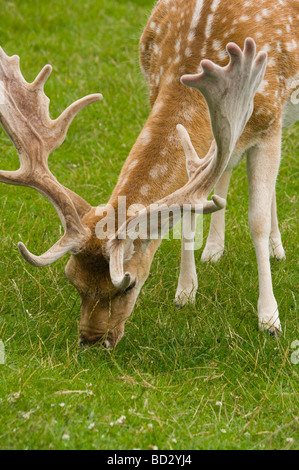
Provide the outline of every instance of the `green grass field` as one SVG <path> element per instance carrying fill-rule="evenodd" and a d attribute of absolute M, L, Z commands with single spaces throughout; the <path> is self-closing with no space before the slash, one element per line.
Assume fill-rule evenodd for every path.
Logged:
<path fill-rule="evenodd" d="M 272 261 L 274 289 L 280 308 L 283 332 L 278 341 L 259 331 L 256 311 L 258 288 L 257 268 L 247 220 L 248 199 L 245 161 L 235 170 L 228 201 L 226 253 L 217 265 L 200 265 L 200 251 L 197 255 L 199 286 L 196 306 L 177 311 L 173 304 L 180 263 L 180 241 L 164 242 L 155 258 L 150 275 L 127 324 L 125 337 L 113 353 L 93 347 L 78 349 L 78 327 L 80 319 L 80 304 L 78 294 L 68 283 L 63 273 L 66 259 L 41 270 L 28 266 L 19 255 L 17 244 L 21 239 L 34 252 L 40 253 L 56 241 L 62 229 L 53 207 L 39 194 L 29 189 L 0 185 L 1 242 L 0 247 L 0 337 L 5 347 L 6 363 L 0 366 L 0 449 L 299 449 L 298 380 L 299 365 L 293 364 L 291 346 L 299 337 L 296 297 L 298 289 L 296 197 L 298 193 L 298 178 L 299 124 L 284 134 L 283 155 L 277 190 L 280 224 L 287 259 L 280 263 Z M 147 88 L 138 66 L 138 41 L 153 4 L 153 0 L 85 0 L 81 2 L 13 0 L 1 3 L 0 20 L 1 45 L 9 55 L 20 54 L 23 74 L 30 82 L 47 62 L 53 65 L 53 72 L 45 90 L 51 101 L 51 117 L 56 117 L 70 103 L 88 93 L 102 92 L 105 100 L 84 110 L 72 124 L 65 143 L 51 156 L 50 167 L 60 182 L 75 190 L 94 205 L 106 203 L 123 164 L 148 115 L 149 110 Z M 18 157 L 6 134 L 0 131 L 0 169 L 18 169 Z M 204 228 L 206 238 L 209 221 L 207 217 Z"/>

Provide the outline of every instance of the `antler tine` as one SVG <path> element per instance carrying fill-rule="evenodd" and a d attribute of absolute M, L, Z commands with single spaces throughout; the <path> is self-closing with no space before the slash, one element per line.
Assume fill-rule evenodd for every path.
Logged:
<path fill-rule="evenodd" d="M 211 150 L 204 159 L 200 159 L 197 154 L 195 150 L 188 132 L 185 127 L 180 124 L 176 126 L 184 151 L 186 158 L 186 163 L 189 180 L 195 171 L 199 169 L 204 170 L 211 161 Z M 215 142 L 213 142 L 212 149 L 213 151 L 215 148 Z"/>
<path fill-rule="evenodd" d="M 21 185 L 22 176 L 23 172 L 21 170 L 11 171 L 1 171 L 0 169 L 0 181 L 4 183 L 9 184 Z"/>
<path fill-rule="evenodd" d="M 31 254 L 23 244 L 19 244 L 19 248 L 22 255 L 28 262 L 35 266 L 45 266 L 54 262 L 68 252 L 77 253 L 83 246 L 90 234 L 90 230 L 82 225 L 81 218 L 90 208 L 89 204 L 80 197 L 60 184 L 50 171 L 47 163 L 49 154 L 63 142 L 70 124 L 78 112 L 88 105 L 102 99 L 102 94 L 89 95 L 70 105 L 57 120 L 51 120 L 49 114 L 49 100 L 44 93 L 43 88 L 53 69 L 50 65 L 46 65 L 31 84 L 27 83 L 23 77 L 20 69 L 18 56 L 8 57 L 0 47 L 0 91 L 4 103 L 0 108 L 0 122 L 14 144 L 18 152 L 21 164 L 20 169 L 14 172 L 0 171 L 0 181 L 9 184 L 28 186 L 38 191 L 49 199 L 56 209 L 65 230 L 64 236 L 51 248 L 41 256 Z M 14 87 L 10 86 L 13 80 Z"/>
<path fill-rule="evenodd" d="M 70 105 L 56 120 L 52 121 L 52 126 L 56 131 L 57 146 L 61 145 L 64 140 L 69 127 L 76 116 L 80 111 L 86 107 L 91 104 L 102 100 L 103 98 L 102 94 L 92 94 L 78 100 Z"/>
<path fill-rule="evenodd" d="M 27 262 L 36 267 L 44 267 L 51 264 L 61 258 L 67 253 L 70 252 L 75 253 L 77 249 L 79 249 L 81 245 L 81 240 L 77 239 L 77 240 L 72 239 L 69 235 L 66 235 L 55 244 L 46 252 L 43 255 L 37 256 L 31 253 L 26 247 L 23 243 L 19 242 L 18 245 L 19 250 L 22 256 Z"/>
<path fill-rule="evenodd" d="M 32 90 L 43 89 L 43 88 L 45 84 L 52 72 L 52 66 L 48 64 L 49 65 L 44 66 L 44 67 L 33 82 L 32 81 L 31 86 Z"/>

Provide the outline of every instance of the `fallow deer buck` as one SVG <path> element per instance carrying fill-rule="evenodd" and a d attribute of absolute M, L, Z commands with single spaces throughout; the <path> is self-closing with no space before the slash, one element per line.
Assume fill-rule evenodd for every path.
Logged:
<path fill-rule="evenodd" d="M 299 29 L 299 1 L 275 0 L 248 1 L 214 0 L 160 0 L 155 7 L 140 41 L 140 63 L 150 89 L 151 113 L 125 164 L 108 204 L 118 213 L 118 197 L 126 197 L 128 210 L 125 221 L 116 234 L 109 233 L 103 241 L 95 233 L 109 210 L 92 207 L 83 199 L 59 183 L 47 167 L 48 154 L 62 144 L 71 121 L 80 109 L 102 98 L 99 94 L 89 96 L 73 104 L 56 120 L 51 120 L 48 111 L 49 101 L 42 89 L 52 70 L 48 64 L 32 84 L 27 83 L 21 75 L 18 56 L 8 57 L 1 49 L 0 58 L 0 79 L 2 104 L 0 108 L 1 123 L 19 153 L 21 165 L 18 171 L 0 171 L 0 182 L 33 187 L 47 197 L 56 208 L 65 230 L 63 237 L 40 257 L 32 254 L 19 242 L 20 253 L 30 264 L 40 267 L 48 265 L 70 252 L 71 257 L 66 267 L 66 275 L 82 297 L 80 335 L 82 344 L 98 342 L 109 348 L 114 347 L 123 335 L 125 322 L 132 312 L 138 294 L 148 276 L 152 259 L 161 239 L 133 239 L 128 235 L 130 225 L 143 215 L 147 223 L 150 213 L 158 213 L 156 231 L 171 217 L 162 211 L 175 202 L 181 208 L 189 204 L 193 220 L 200 204 L 204 213 L 213 213 L 210 234 L 201 260 L 217 259 L 224 250 L 224 209 L 231 171 L 247 152 L 250 199 L 249 221 L 257 256 L 260 287 L 258 310 L 260 327 L 274 333 L 281 329 L 276 301 L 273 293 L 269 257 L 269 238 L 273 255 L 280 259 L 284 257 L 276 214 L 275 185 L 280 159 L 283 122 L 290 124 L 299 118 L 299 106 L 291 100 L 299 75 L 297 37 Z M 186 250 L 183 237 L 181 267 L 176 303 L 181 305 L 194 301 L 197 285 L 194 251 Z M 211 201 L 206 200 L 214 187 L 216 192 Z M 256 55 L 256 43 L 260 52 Z"/>

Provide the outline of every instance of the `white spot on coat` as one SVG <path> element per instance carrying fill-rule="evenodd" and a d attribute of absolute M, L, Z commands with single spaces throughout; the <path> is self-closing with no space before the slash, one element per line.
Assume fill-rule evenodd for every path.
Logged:
<path fill-rule="evenodd" d="M 265 80 L 263 80 L 257 91 L 257 93 L 261 93 L 265 94 L 264 93 L 266 89 L 269 84 L 269 82 Z"/>
<path fill-rule="evenodd" d="M 276 63 L 274 57 L 270 57 L 268 60 L 267 66 L 268 68 L 275 67 L 276 65 Z"/>
<path fill-rule="evenodd" d="M 137 166 L 138 160 L 136 159 L 134 160 L 130 163 L 128 169 L 131 170 L 132 170 Z"/>
<path fill-rule="evenodd" d="M 208 16 L 206 29 L 205 32 L 205 36 L 207 40 L 211 35 L 212 27 L 212 26 L 214 15 L 212 14 Z"/>
<path fill-rule="evenodd" d="M 152 110 L 152 114 L 155 115 L 159 113 L 163 107 L 164 105 L 164 101 L 162 100 L 158 101 L 157 100 Z"/>
<path fill-rule="evenodd" d="M 286 48 L 288 52 L 291 52 L 297 49 L 297 45 L 296 40 L 293 39 L 292 42 L 290 42 L 286 43 Z"/>
<path fill-rule="evenodd" d="M 156 179 L 160 177 L 158 176 L 163 176 L 167 173 L 168 169 L 168 165 L 166 164 L 159 164 L 161 165 L 157 165 L 151 170 L 150 170 L 149 174 L 151 178 Z"/>
<path fill-rule="evenodd" d="M 174 74 L 171 74 L 167 75 L 167 76 L 165 80 L 165 83 L 168 84 L 172 83 L 173 82 L 175 78 Z"/>
<path fill-rule="evenodd" d="M 150 187 L 149 185 L 144 185 L 141 189 L 140 191 L 143 196 L 149 195 L 147 194 L 149 193 L 151 188 Z"/>
<path fill-rule="evenodd" d="M 188 35 L 188 42 L 193 42 L 195 38 L 195 31 L 193 30 L 191 30 Z"/>
<path fill-rule="evenodd" d="M 261 49 L 263 51 L 267 53 L 269 53 L 271 50 L 271 48 L 269 44 L 265 44 Z"/>
<path fill-rule="evenodd" d="M 122 182 L 121 186 L 122 188 L 126 185 L 128 181 L 128 177 L 124 178 L 124 180 Z"/>
<path fill-rule="evenodd" d="M 181 38 L 179 37 L 176 42 L 175 45 L 175 51 L 178 53 L 180 51 L 181 43 Z"/>
<path fill-rule="evenodd" d="M 211 8 L 212 12 L 215 12 L 217 9 L 219 5 L 221 0 L 213 0 L 213 2 Z"/>
<path fill-rule="evenodd" d="M 220 60 L 224 60 L 228 57 L 227 56 L 226 50 L 221 50 L 220 52 L 219 50 L 218 56 Z"/>
<path fill-rule="evenodd" d="M 262 11 L 262 15 L 267 18 L 271 15 L 270 14 L 268 10 L 269 9 L 263 9 Z"/>
<path fill-rule="evenodd" d="M 154 49 L 154 53 L 157 54 L 158 54 L 159 50 L 158 46 L 156 45 L 158 44 L 154 44 L 153 49 Z"/>
<path fill-rule="evenodd" d="M 203 4 L 203 0 L 196 0 L 196 5 L 190 28 L 191 30 L 196 29 L 197 26 L 199 22 L 201 15 Z"/>
<path fill-rule="evenodd" d="M 201 15 L 203 4 L 203 0 L 196 0 L 196 4 L 190 27 L 190 31 L 188 35 L 188 41 L 190 42 L 194 40 L 195 36 L 195 32 L 199 22 Z"/>
<path fill-rule="evenodd" d="M 151 139 L 151 134 L 150 129 L 146 128 L 145 128 L 140 135 L 140 140 L 144 146 L 148 145 L 150 143 Z"/>
<path fill-rule="evenodd" d="M 220 41 L 218 40 L 214 40 L 213 43 L 213 49 L 217 51 L 219 51 L 220 50 L 222 46 Z"/>

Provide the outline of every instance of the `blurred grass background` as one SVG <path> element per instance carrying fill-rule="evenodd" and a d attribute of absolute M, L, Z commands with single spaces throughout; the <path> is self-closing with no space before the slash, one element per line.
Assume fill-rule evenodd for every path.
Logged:
<path fill-rule="evenodd" d="M 29 189 L 0 184 L 1 243 L 0 248 L 0 339 L 5 344 L 6 364 L 0 366 L 0 449 L 291 449 L 298 448 L 298 365 L 291 363 L 292 343 L 299 338 L 297 310 L 298 274 L 298 225 L 296 217 L 298 182 L 299 124 L 284 133 L 282 163 L 277 187 L 279 220 L 287 259 L 280 263 L 272 261 L 273 284 L 281 315 L 283 334 L 278 341 L 258 331 L 256 309 L 258 290 L 257 268 L 247 220 L 248 199 L 245 161 L 234 171 L 228 201 L 226 253 L 218 265 L 201 265 L 197 253 L 199 286 L 196 306 L 177 311 L 173 305 L 180 260 L 180 242 L 164 242 L 155 258 L 150 275 L 126 328 L 126 335 L 113 353 L 95 348 L 78 349 L 78 328 L 80 317 L 80 302 L 77 294 L 63 276 L 66 258 L 47 268 L 38 270 L 26 264 L 18 253 L 17 242 L 21 240 L 37 254 L 56 241 L 62 229 L 54 209 L 43 197 Z M 95 205 L 106 202 L 116 182 L 122 166 L 149 113 L 147 88 L 138 66 L 138 41 L 153 5 L 153 0 L 19 1 L 2 2 L 0 13 L 0 43 L 8 55 L 20 54 L 22 73 L 31 82 L 46 63 L 53 64 L 53 72 L 45 90 L 51 101 L 51 117 L 56 117 L 73 101 L 89 93 L 102 92 L 105 101 L 89 107 L 80 113 L 70 128 L 66 142 L 50 156 L 50 167 L 59 180 Z M 0 169 L 18 168 L 18 158 L 7 136 L 0 131 Z M 208 217 L 205 221 L 205 238 L 208 230 Z"/>

